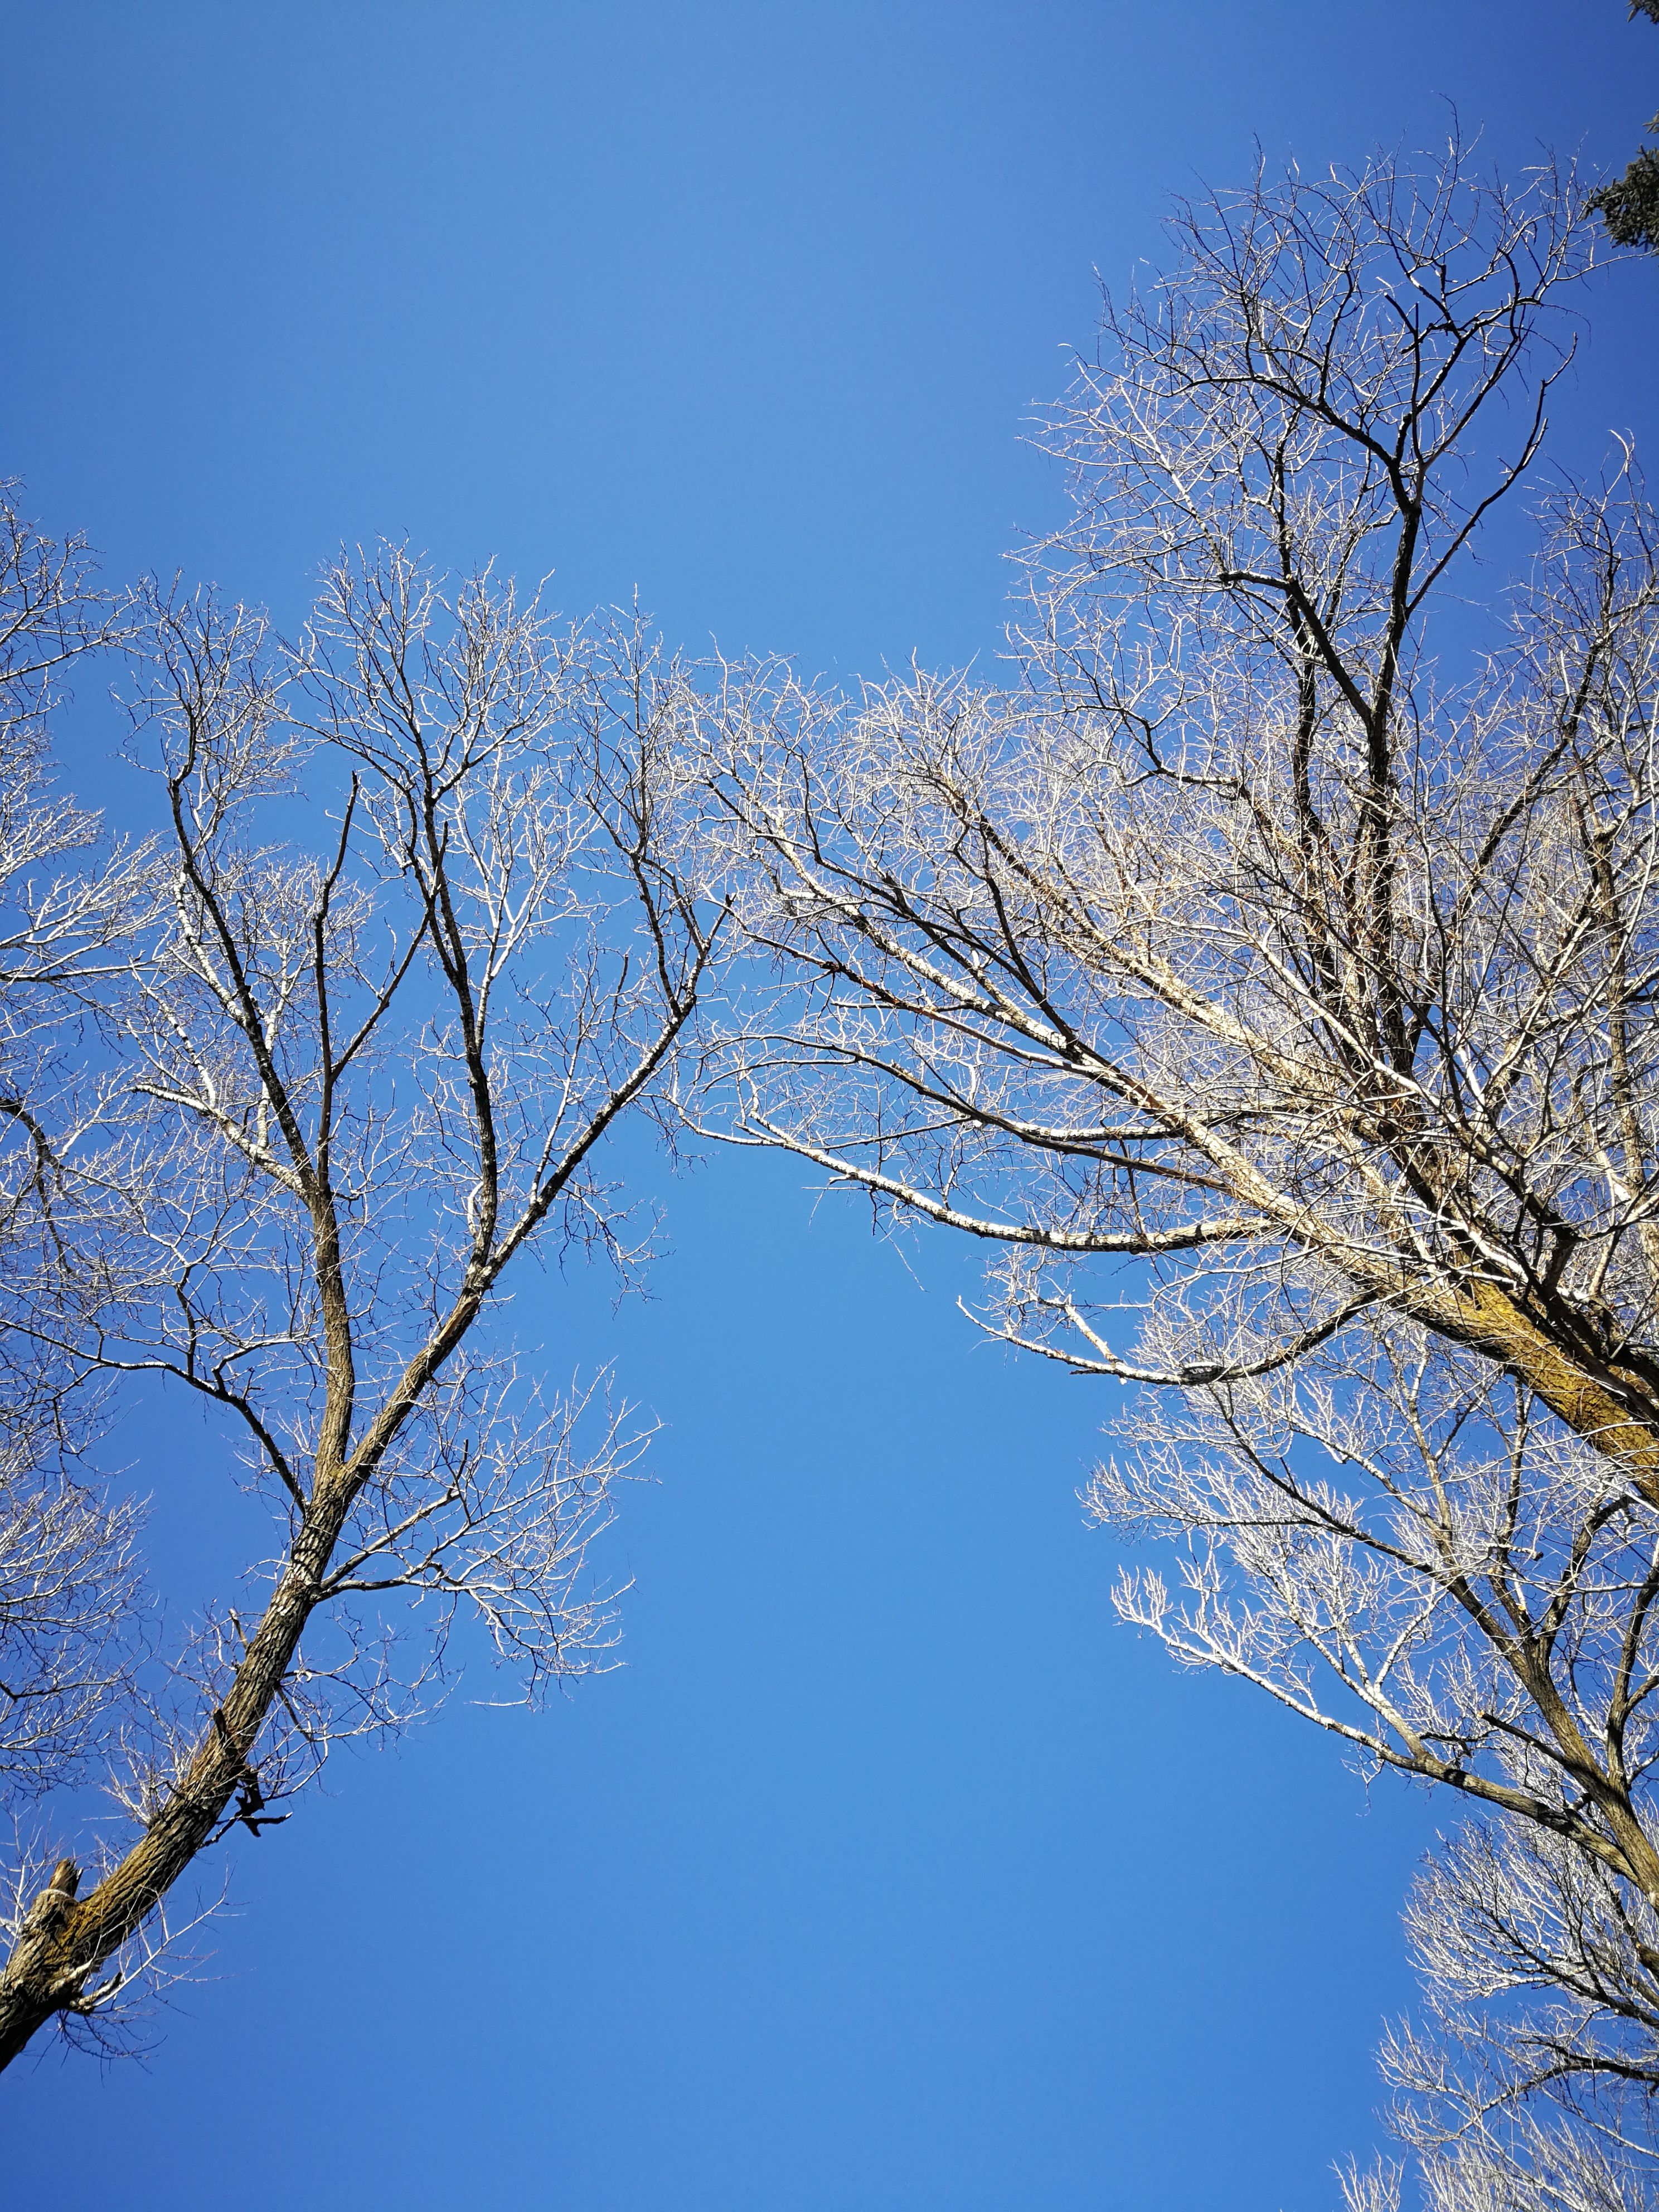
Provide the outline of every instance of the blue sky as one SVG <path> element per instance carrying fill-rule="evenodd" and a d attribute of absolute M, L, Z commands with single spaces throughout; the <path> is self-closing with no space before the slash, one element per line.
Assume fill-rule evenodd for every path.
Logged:
<path fill-rule="evenodd" d="M 672 1182 L 641 1146 L 629 1168 L 665 1195 L 672 1246 L 649 1303 L 612 1312 L 604 1283 L 538 1279 L 517 1314 L 557 1377 L 610 1356 L 665 1430 L 612 1546 L 629 1597 L 627 1667 L 539 1719 L 459 1705 L 392 1755 L 338 1763 L 325 1796 L 240 1856 L 214 1960 L 144 2068 L 44 2062 L 0 2083 L 8 2203 L 155 2209 L 521 2206 L 564 2212 L 1307 2212 L 1333 2203 L 1328 2161 L 1376 2140 L 1371 2045 L 1407 1991 L 1395 1911 L 1434 1808 L 1346 1776 L 1331 1750 L 1227 1684 L 1181 1677 L 1110 1620 L 1111 1552 L 1075 1503 L 1105 1405 L 1091 1386 L 979 1346 L 953 1310 L 963 1256 L 926 1241 L 901 1258 L 783 1162 L 727 1158 Z M 639 592 L 677 643 L 784 650 L 839 674 L 995 653 L 1010 544 L 1055 514 L 1059 485 L 1018 432 L 1092 334 L 1096 268 L 1115 283 L 1157 251 L 1166 194 L 1293 154 L 1309 167 L 1441 135 L 1449 110 L 1511 171 L 1547 144 L 1621 166 L 1659 99 L 1659 35 L 1612 0 L 975 5 L 171 4 L 0 7 L 6 174 L 0 458 L 49 526 L 87 529 L 115 575 L 181 568 L 297 617 L 319 560 L 343 540 L 404 532 L 452 563 L 495 555 L 575 610 Z M 1559 407 L 1563 451 L 1591 458 L 1612 424 L 1651 433 L 1659 264 L 1612 271 L 1593 298 L 1594 341 Z M 128 1432 L 172 1595 L 210 1553 L 225 1454 L 206 1427 L 150 1410 Z M 138 805 L 99 713 L 83 707 L 66 740 L 71 778 L 120 815 Z"/>

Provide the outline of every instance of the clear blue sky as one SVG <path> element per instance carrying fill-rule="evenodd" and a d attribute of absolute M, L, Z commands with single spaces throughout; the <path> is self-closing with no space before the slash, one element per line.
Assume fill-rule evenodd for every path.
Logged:
<path fill-rule="evenodd" d="M 118 2202 L 133 2212 L 507 2206 L 591 2212 L 1303 2212 L 1333 2204 L 1328 2161 L 1375 2141 L 1374 2038 L 1408 1992 L 1395 1913 L 1432 1808 L 1345 1775 L 1334 1755 L 1237 1687 L 1180 1677 L 1109 1618 L 1110 1552 L 1074 1501 L 1104 1407 L 1097 1389 L 978 1348 L 951 1309 L 960 1257 L 924 1243 L 904 1265 L 785 1164 L 736 1158 L 672 1184 L 658 1302 L 611 1316 L 602 1284 L 538 1282 L 518 1311 L 556 1376 L 611 1353 L 665 1432 L 613 1543 L 630 1595 L 627 1668 L 539 1720 L 459 1705 L 389 1757 L 340 1761 L 326 1796 L 237 1856 L 235 1917 L 146 2069 L 48 2062 L 0 2083 L 0 2201 L 47 2211 Z M 785 649 L 825 670 L 994 651 L 1009 544 L 1054 513 L 1056 483 L 1017 435 L 1091 331 L 1095 283 L 1156 252 L 1165 194 L 1293 153 L 1308 167 L 1440 134 L 1449 103 L 1511 170 L 1546 143 L 1621 166 L 1659 100 L 1659 35 L 1612 0 L 1197 0 L 804 6 L 336 0 L 6 3 L 0 9 L 5 170 L 0 457 L 50 527 L 85 527 L 116 574 L 182 567 L 296 616 L 318 561 L 343 539 L 404 531 L 450 562 L 495 554 L 575 609 L 639 591 L 678 642 Z M 1659 263 L 1607 278 L 1563 433 L 1581 458 L 1613 423 L 1652 431 Z M 219 1443 L 194 1420 L 145 1418 L 129 1432 L 171 1593 L 184 1601 L 225 1482 Z M 72 731 L 72 775 L 118 812 L 134 801 L 94 714 Z"/>

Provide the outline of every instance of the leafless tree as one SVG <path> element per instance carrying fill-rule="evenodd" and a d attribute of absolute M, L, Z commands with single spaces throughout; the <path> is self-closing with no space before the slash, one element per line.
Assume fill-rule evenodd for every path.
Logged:
<path fill-rule="evenodd" d="M 76 1468 L 87 1405 L 66 1401 L 62 1374 L 15 1326 L 14 1287 L 57 1237 L 63 1147 L 87 1107 L 64 1062 L 78 1034 L 97 1018 L 100 989 L 124 968 L 150 902 L 149 857 L 141 848 L 99 851 L 97 819 L 57 796 L 49 781 L 46 723 L 71 665 L 119 635 L 123 610 L 101 590 L 83 541 L 57 544 L 39 535 L 20 512 L 17 486 L 0 483 L 0 1796 L 9 1805 L 72 1777 L 94 1746 L 113 1691 L 130 1675 L 136 1586 L 131 1571 L 132 1509 L 107 1504 Z"/>
<path fill-rule="evenodd" d="M 726 827 L 708 865 L 779 977 L 769 1040 L 733 1048 L 734 1139 L 787 1147 L 886 1214 L 983 1239 L 994 1261 L 981 1327 L 1071 1370 L 1134 1386 L 1089 1503 L 1120 1532 L 1173 1539 L 1177 1569 L 1125 1574 L 1118 1607 L 1185 1662 L 1237 1674 L 1343 1741 L 1363 1762 L 1448 1787 L 1501 1824 L 1450 1846 L 1425 1929 L 1459 1896 L 1429 1980 L 1518 2022 L 1465 2119 L 1553 2092 L 1568 2164 L 1616 2104 L 1639 2136 L 1659 2074 L 1659 1809 L 1653 1799 L 1659 1545 L 1659 1184 L 1655 1183 L 1659 617 L 1655 526 L 1627 452 L 1601 483 L 1544 475 L 1547 399 L 1576 343 L 1571 285 L 1588 270 L 1592 240 L 1572 179 L 1543 173 L 1517 193 L 1481 179 L 1455 147 L 1438 165 L 1379 159 L 1358 175 L 1291 176 L 1181 209 L 1175 270 L 1106 312 L 1103 344 L 1046 434 L 1073 470 L 1069 520 L 1033 554 L 1013 686 L 915 674 L 848 698 L 819 693 L 777 666 L 729 670 L 704 743 Z M 1545 1948 L 1454 1971 L 1445 1948 L 1496 1913 L 1529 1930 L 1549 1894 Z M 1504 517 L 1510 590 L 1472 564 Z"/>
<path fill-rule="evenodd" d="M 599 1382 L 545 1400 L 490 1325 L 507 1275 L 536 1249 L 598 1248 L 629 1270 L 651 1233 L 599 1171 L 602 1145 L 623 1115 L 650 1110 L 686 1036 L 714 942 L 675 866 L 683 678 L 627 619 L 566 628 L 486 572 L 447 591 L 402 550 L 335 568 L 300 643 L 276 649 L 260 617 L 212 597 L 150 592 L 137 643 L 136 744 L 158 768 L 167 818 L 168 913 L 130 961 L 103 1106 L 78 1129 L 62 1182 L 63 1252 L 26 1287 L 42 1358 L 90 1379 L 158 1374 L 219 1411 L 271 1516 L 271 1556 L 164 1649 L 123 1719 L 109 1783 L 123 1822 L 94 1827 L 94 1881 L 65 1854 L 41 1887 L 20 1887 L 0 1991 L 0 2064 L 52 2020 L 95 2033 L 126 1978 L 154 1956 L 174 1888 L 207 1846 L 238 1828 L 258 1837 L 341 1735 L 398 1727 L 442 1673 L 452 1615 L 467 1607 L 524 1695 L 605 1661 L 615 1607 L 584 1563 L 641 1440 Z M 327 827 L 314 854 L 302 832 L 321 814 Z"/>

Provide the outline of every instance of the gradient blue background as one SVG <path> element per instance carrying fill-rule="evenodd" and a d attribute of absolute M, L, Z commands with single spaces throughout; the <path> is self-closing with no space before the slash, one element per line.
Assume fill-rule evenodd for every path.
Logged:
<path fill-rule="evenodd" d="M 627 1164 L 670 1214 L 655 1302 L 613 1313 L 599 1279 L 530 1280 L 516 1316 L 556 1376 L 611 1355 L 665 1430 L 611 1547 L 629 1597 L 627 1668 L 538 1720 L 458 1705 L 389 1756 L 342 1759 L 300 1817 L 235 1854 L 235 1917 L 144 2068 L 46 2058 L 0 2083 L 0 2201 L 41 2209 L 550 2207 L 550 2212 L 1296 2212 L 1334 2203 L 1328 2161 L 1376 2141 L 1371 2044 L 1409 1992 L 1395 1914 L 1435 1808 L 1344 1773 L 1335 1753 L 1232 1685 L 1182 1677 L 1110 1620 L 1111 1552 L 1075 1504 L 1105 1403 L 1095 1386 L 979 1347 L 952 1308 L 965 1256 L 925 1240 L 902 1259 L 784 1162 L 726 1158 L 674 1180 L 639 1146 Z M 91 4 L 0 5 L 4 191 L 0 457 L 49 526 L 86 528 L 115 576 L 179 567 L 298 617 L 318 561 L 343 539 L 404 531 L 449 562 L 494 554 L 575 609 L 639 591 L 677 642 L 783 649 L 832 672 L 995 652 L 1011 543 L 1057 513 L 1058 482 L 1018 433 L 1092 331 L 1095 283 L 1157 252 L 1165 194 L 1294 153 L 1307 167 L 1442 134 L 1449 103 L 1511 172 L 1547 143 L 1621 167 L 1659 97 L 1659 36 L 1612 0 L 830 5 Z M 117 1441 L 154 1504 L 157 1571 L 186 1603 L 223 1552 L 224 1449 L 196 1417 L 148 1407 Z M 1593 459 L 1609 424 L 1652 428 L 1659 264 L 1601 280 L 1592 345 L 1559 407 L 1564 451 Z M 65 744 L 73 780 L 125 817 L 144 802 L 111 755 L 108 719 L 83 702 Z"/>

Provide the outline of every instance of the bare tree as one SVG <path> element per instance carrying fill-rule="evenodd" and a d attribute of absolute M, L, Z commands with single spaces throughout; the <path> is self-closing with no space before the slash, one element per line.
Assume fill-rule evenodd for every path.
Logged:
<path fill-rule="evenodd" d="M 98 1018 L 101 989 L 128 964 L 130 942 L 152 903 L 149 856 L 141 848 L 98 851 L 98 819 L 55 795 L 48 781 L 47 720 L 70 666 L 119 635 L 123 609 L 101 590 L 84 542 L 46 540 L 21 515 L 15 484 L 0 484 L 0 1796 L 9 1806 L 74 1776 L 93 1747 L 114 1691 L 131 1676 L 136 1583 L 131 1569 L 133 1517 L 130 1504 L 110 1505 L 76 1470 L 88 1405 L 66 1399 L 64 1376 L 16 1328 L 15 1288 L 56 1245 L 64 1147 L 90 1103 L 75 1082 L 73 1044 Z"/>
<path fill-rule="evenodd" d="M 1177 1570 L 1125 1574 L 1118 1608 L 1180 1659 L 1250 1680 L 1376 1765 L 1447 1787 L 1516 1828 L 1465 1838 L 1440 1865 L 1467 1927 L 1499 1912 L 1529 1928 L 1545 1881 L 1559 1924 L 1522 1965 L 1429 1963 L 1441 1992 L 1477 1990 L 1515 2029 L 1464 2120 L 1556 2093 L 1569 2162 L 1589 2141 L 1573 2114 L 1659 2087 L 1659 1811 L 1651 1792 L 1659 1670 L 1659 1184 L 1655 1183 L 1659 615 L 1655 527 L 1627 453 L 1603 484 L 1541 477 L 1548 396 L 1576 343 L 1568 288 L 1588 267 L 1592 236 L 1571 179 L 1540 173 L 1520 193 L 1480 180 L 1455 148 L 1437 167 L 1379 159 L 1358 176 L 1290 177 L 1180 210 L 1174 272 L 1106 312 L 1103 346 L 1047 433 L 1073 472 L 1070 520 L 1029 562 L 1031 598 L 1012 690 L 917 674 L 849 699 L 818 694 L 779 667 L 729 670 L 705 740 L 726 830 L 709 866 L 780 975 L 770 1039 L 732 1049 L 736 1140 L 787 1147 L 886 1214 L 983 1239 L 994 1259 L 984 1328 L 1075 1372 L 1136 1386 L 1089 1502 L 1109 1526 L 1176 1540 Z M 1473 556 L 1530 477 L 1534 530 L 1512 592 L 1477 586 Z"/>
<path fill-rule="evenodd" d="M 258 1837 L 341 1735 L 397 1727 L 441 1673 L 455 1608 L 469 1607 L 525 1695 L 605 1661 L 615 1608 L 584 1563 L 641 1440 L 593 1383 L 547 1401 L 489 1325 L 507 1273 L 537 1249 L 598 1248 L 629 1269 L 650 1233 L 598 1171 L 602 1144 L 623 1115 L 652 1108 L 691 1021 L 713 941 L 673 864 L 681 680 L 636 623 L 565 628 L 485 572 L 450 592 L 396 549 L 334 570 L 298 647 L 276 651 L 260 617 L 213 599 L 151 593 L 138 646 L 137 743 L 158 763 L 169 826 L 168 915 L 130 964 L 113 1088 L 77 1139 L 64 1183 L 66 1261 L 31 1285 L 33 1334 L 45 1358 L 88 1378 L 157 1374 L 218 1408 L 272 1517 L 272 1556 L 166 1649 L 142 1696 L 128 1703 L 109 1785 L 125 1819 L 87 1885 L 67 1855 L 35 1895 L 21 1890 L 0 1989 L 0 2064 L 52 2020 L 94 2027 L 164 1932 L 170 1893 L 205 1848 L 238 1827 Z M 314 855 L 297 842 L 307 805 L 328 818 Z"/>

